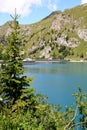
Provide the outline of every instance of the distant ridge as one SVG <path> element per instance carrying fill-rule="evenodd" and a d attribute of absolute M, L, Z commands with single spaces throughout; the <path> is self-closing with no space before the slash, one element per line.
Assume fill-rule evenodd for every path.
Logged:
<path fill-rule="evenodd" d="M 76 60 L 85 59 L 87 56 L 87 14 L 87 4 L 83 4 L 70 9 L 66 9 L 65 11 L 55 11 L 37 23 L 31 24 L 20 25 L 21 33 L 20 35 L 25 38 L 24 39 L 21 45 L 23 49 L 23 54 L 24 52 L 25 58 L 28 57 L 29 57 L 33 59 L 78 59 Z M 7 45 L 6 40 L 9 35 L 10 35 L 11 31 L 11 30 L 9 27 L 9 22 L 11 23 L 13 21 L 9 21 L 2 26 L 0 26 L 0 40 L 1 46 L 4 45 L 6 46 Z M 5 48 L 3 48 L 3 51 L 5 51 Z"/>

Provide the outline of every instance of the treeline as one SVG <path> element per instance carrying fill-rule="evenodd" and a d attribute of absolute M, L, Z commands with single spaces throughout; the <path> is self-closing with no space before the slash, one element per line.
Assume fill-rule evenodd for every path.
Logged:
<path fill-rule="evenodd" d="M 30 87 L 31 81 L 32 83 L 32 77 L 28 78 L 28 77 L 23 75 L 24 70 L 22 62 L 23 56 L 20 52 L 21 51 L 20 46 L 21 42 L 20 29 L 18 21 L 18 16 L 15 11 L 15 16 L 11 16 L 13 20 L 13 24 L 9 26 L 11 27 L 13 31 L 7 41 L 6 55 L 5 59 L 4 59 L 0 69 L 0 130 L 70 130 L 74 130 L 75 127 L 81 128 L 87 128 L 87 102 L 86 93 L 82 92 L 81 88 L 79 88 L 77 93 L 74 94 L 76 101 L 71 107 L 66 107 L 65 111 L 63 113 L 61 110 L 62 108 L 59 104 L 58 106 L 52 105 L 46 101 L 46 97 L 43 96 L 39 94 L 36 94 L 34 89 Z"/>

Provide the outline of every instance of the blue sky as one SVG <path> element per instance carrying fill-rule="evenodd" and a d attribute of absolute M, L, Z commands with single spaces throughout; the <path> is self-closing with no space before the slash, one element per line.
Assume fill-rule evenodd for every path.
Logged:
<path fill-rule="evenodd" d="M 56 10 L 59 10 L 64 11 L 66 9 L 72 8 L 72 7 L 86 3 L 87 3 L 87 0 L 0 0 L 0 25 L 2 25 L 6 22 L 10 20 L 11 20 L 10 14 L 14 14 L 15 7 L 16 9 L 18 14 L 22 16 L 19 19 L 20 24 L 29 24 L 34 23 L 46 17 L 47 16 L 52 12 Z"/>

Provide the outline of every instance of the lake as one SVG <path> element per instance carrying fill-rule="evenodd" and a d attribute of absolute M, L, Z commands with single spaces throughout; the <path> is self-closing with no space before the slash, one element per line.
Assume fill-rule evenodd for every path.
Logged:
<path fill-rule="evenodd" d="M 25 73 L 28 77 L 34 77 L 33 83 L 31 85 L 35 90 L 36 88 L 37 93 L 38 93 L 49 96 L 48 97 L 47 101 L 53 104 L 59 104 L 63 106 L 63 107 L 68 106 L 70 106 L 75 100 L 72 94 L 76 92 L 79 85 L 83 90 L 83 91 L 87 91 L 87 63 L 36 63 L 34 64 L 28 64 L 24 65 Z"/>

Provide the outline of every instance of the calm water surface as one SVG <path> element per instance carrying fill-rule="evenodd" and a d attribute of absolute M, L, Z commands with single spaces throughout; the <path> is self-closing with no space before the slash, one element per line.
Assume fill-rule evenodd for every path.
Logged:
<path fill-rule="evenodd" d="M 82 87 L 83 91 L 87 91 L 87 63 L 54 63 L 34 63 L 36 64 L 24 65 L 25 70 L 25 74 L 29 77 L 34 77 L 33 84 L 32 82 L 31 87 L 35 88 L 37 92 L 48 96 L 48 100 L 49 102 L 57 105 L 57 104 L 61 104 L 63 107 L 68 106 L 70 106 L 74 101 L 75 100 L 72 94 L 77 91 L 77 87 L 80 86 Z"/>

